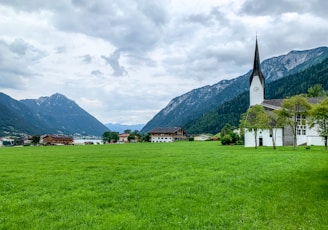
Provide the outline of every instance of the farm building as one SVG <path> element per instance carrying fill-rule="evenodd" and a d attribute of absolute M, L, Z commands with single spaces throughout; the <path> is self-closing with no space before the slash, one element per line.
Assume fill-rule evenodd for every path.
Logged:
<path fill-rule="evenodd" d="M 178 127 L 169 127 L 165 128 L 155 128 L 149 132 L 151 136 L 151 142 L 173 142 L 179 140 L 185 140 L 186 138 L 186 133 L 182 128 Z"/>
<path fill-rule="evenodd" d="M 69 136 L 55 135 L 47 135 L 43 137 L 42 138 L 42 143 L 46 145 L 72 145 L 74 140 L 73 137 Z"/>

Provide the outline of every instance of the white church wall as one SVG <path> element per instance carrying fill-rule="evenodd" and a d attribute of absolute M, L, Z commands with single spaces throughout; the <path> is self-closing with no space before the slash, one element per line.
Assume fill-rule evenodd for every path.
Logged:
<path fill-rule="evenodd" d="M 318 128 L 317 126 L 316 126 L 312 128 L 307 130 L 307 145 L 309 146 L 311 145 L 324 146 L 324 138 L 320 136 L 321 135 L 317 132 Z"/>
<path fill-rule="evenodd" d="M 251 83 L 250 90 L 250 104 L 251 106 L 255 105 L 260 104 L 263 102 L 264 98 L 264 92 L 262 84 L 261 84 L 259 76 L 254 76 Z"/>
<path fill-rule="evenodd" d="M 254 132 L 245 131 L 244 138 L 244 146 L 247 147 L 253 147 L 255 146 L 254 139 Z"/>
<path fill-rule="evenodd" d="M 283 146 L 283 129 L 281 128 L 275 128 L 277 129 L 273 129 L 273 134 L 275 138 L 276 146 Z M 269 146 L 273 146 L 272 144 Z"/>
<path fill-rule="evenodd" d="M 268 130 L 259 130 L 257 133 L 257 145 L 260 146 L 261 142 L 260 142 L 262 138 L 262 146 L 273 146 L 272 139 L 272 138 L 270 135 L 270 131 Z M 245 130 L 245 144 L 244 142 L 245 147 L 255 147 L 255 136 L 254 138 L 255 132 L 253 131 L 249 131 Z M 283 133 L 281 128 L 279 128 L 273 130 L 273 134 L 275 138 L 275 142 L 276 146 L 282 146 L 283 144 Z"/>
<path fill-rule="evenodd" d="M 307 136 L 305 135 L 297 135 L 297 145 L 306 145 L 307 143 Z"/>
<path fill-rule="evenodd" d="M 323 137 L 319 136 L 307 136 L 307 145 L 309 146 L 313 145 L 318 146 L 324 146 L 324 141 Z"/>

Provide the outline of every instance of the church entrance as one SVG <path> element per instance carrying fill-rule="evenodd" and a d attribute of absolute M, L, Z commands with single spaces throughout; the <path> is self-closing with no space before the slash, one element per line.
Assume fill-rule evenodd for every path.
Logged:
<path fill-rule="evenodd" d="M 263 146 L 263 138 L 261 138 L 263 137 L 259 138 L 259 146 Z"/>

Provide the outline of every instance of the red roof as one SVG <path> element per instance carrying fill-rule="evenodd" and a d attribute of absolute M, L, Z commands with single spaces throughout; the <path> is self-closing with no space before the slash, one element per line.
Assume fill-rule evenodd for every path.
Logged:
<path fill-rule="evenodd" d="M 125 133 L 123 134 L 119 134 L 119 137 L 129 137 L 131 135 L 129 134 Z"/>
<path fill-rule="evenodd" d="M 42 138 L 44 139 L 49 137 L 53 140 L 60 141 L 73 141 L 73 137 L 69 136 L 63 136 L 51 135 L 47 135 Z"/>

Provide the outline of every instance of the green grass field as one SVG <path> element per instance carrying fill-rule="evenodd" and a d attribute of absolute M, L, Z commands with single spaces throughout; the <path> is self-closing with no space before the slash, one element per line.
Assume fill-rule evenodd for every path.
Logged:
<path fill-rule="evenodd" d="M 249 149 L 242 146 L 220 146 L 218 142 L 180 142 L 178 143 L 157 143 L 110 145 L 7 148 L 0 148 L 0 229 L 328 229 L 328 154 L 323 147 L 312 147 L 308 150 L 301 146 L 296 151 L 289 147 L 281 147 L 274 151 L 272 148 Z"/>

